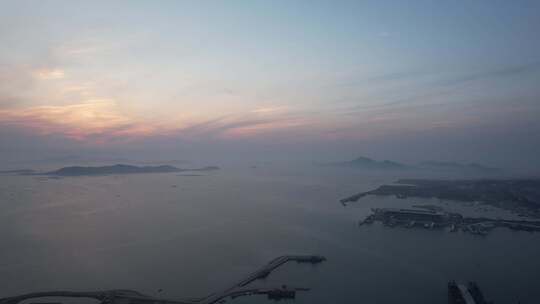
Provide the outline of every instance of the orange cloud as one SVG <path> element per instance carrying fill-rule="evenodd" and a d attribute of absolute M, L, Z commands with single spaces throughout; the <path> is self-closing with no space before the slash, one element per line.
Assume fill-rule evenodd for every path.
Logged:
<path fill-rule="evenodd" d="M 153 129 L 147 126 L 139 125 L 129 117 L 121 113 L 113 101 L 109 100 L 94 100 L 83 103 L 59 106 L 40 106 L 20 109 L 22 108 L 0 110 L 0 122 L 5 124 L 18 125 L 36 130 L 42 134 L 49 134 L 58 133 L 74 139 L 83 139 L 89 136 L 104 135 L 135 135 L 152 133 Z"/>
<path fill-rule="evenodd" d="M 283 111 L 287 109 L 287 107 L 283 106 L 278 106 L 274 107 L 268 107 L 258 108 L 251 111 L 251 113 L 260 114 L 266 114 L 278 112 Z"/>
<path fill-rule="evenodd" d="M 77 140 L 102 143 L 110 140 L 119 141 L 128 141 L 151 136 L 159 136 L 187 138 L 201 137 L 206 138 L 218 137 L 227 138 L 243 138 L 295 128 L 311 123 L 305 119 L 295 118 L 285 114 L 276 115 L 279 110 L 267 110 L 251 112 L 247 115 L 231 115 L 219 118 L 215 118 L 205 121 L 195 120 L 190 123 L 183 121 L 171 120 L 176 115 L 172 115 L 167 119 L 153 120 L 135 116 L 120 109 L 113 99 L 92 99 L 79 104 L 38 106 L 23 108 L 14 108 L 0 109 L 0 125 L 7 125 L 27 129 L 42 135 L 57 134 Z"/>
<path fill-rule="evenodd" d="M 36 71 L 35 70 L 34 74 L 37 78 L 45 80 L 57 79 L 61 79 L 65 77 L 65 72 L 61 69 L 40 69 Z"/>

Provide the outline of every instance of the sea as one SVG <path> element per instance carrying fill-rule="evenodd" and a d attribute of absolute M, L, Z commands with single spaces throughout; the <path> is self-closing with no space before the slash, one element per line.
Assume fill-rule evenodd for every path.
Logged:
<path fill-rule="evenodd" d="M 499 303 L 540 303 L 540 234 L 499 228 L 484 236 L 441 230 L 394 228 L 377 224 L 358 226 L 359 221 L 371 214 L 371 208 L 386 207 L 406 208 L 416 204 L 439 205 L 447 210 L 492 217 L 513 218 L 515 214 L 478 203 L 465 203 L 426 199 L 369 196 L 345 206 L 338 201 L 342 198 L 408 177 L 418 177 L 405 173 L 395 174 L 313 166 L 260 164 L 223 166 L 219 171 L 70 177 L 58 178 L 43 176 L 5 174 L 0 176 L 0 298 L 35 291 L 59 290 L 86 291 L 116 289 L 132 289 L 151 296 L 173 299 L 201 297 L 228 287 L 276 257 L 291 254 L 323 255 L 327 261 L 314 265 L 291 262 L 277 269 L 265 279 L 253 282 L 249 287 L 306 287 L 311 290 L 297 293 L 295 303 L 447 303 L 447 283 L 451 280 L 477 283 L 487 299 Z M 250 296 L 227 301 L 234 303 L 268 303 L 266 296 Z"/>

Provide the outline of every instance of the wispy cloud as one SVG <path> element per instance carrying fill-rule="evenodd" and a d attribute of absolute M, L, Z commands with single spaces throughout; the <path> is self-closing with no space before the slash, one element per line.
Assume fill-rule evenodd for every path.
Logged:
<path fill-rule="evenodd" d="M 136 117 L 121 110 L 113 99 L 93 99 L 78 104 L 6 108 L 0 110 L 0 126 L 6 126 L 27 129 L 37 134 L 46 135 L 54 134 L 81 141 L 100 142 L 124 140 L 125 141 L 143 139 L 149 137 L 162 137 L 192 139 L 230 138 L 256 136 L 262 133 L 267 133 L 286 128 L 292 128 L 303 125 L 307 122 L 302 118 L 289 115 L 277 115 L 279 111 L 267 109 L 260 111 L 226 115 L 209 119 L 204 121 L 197 120 L 190 123 L 184 122 L 168 123 Z"/>
<path fill-rule="evenodd" d="M 289 108 L 286 106 L 274 106 L 272 107 L 263 107 L 255 109 L 250 112 L 254 113 L 273 113 L 287 110 Z"/>
<path fill-rule="evenodd" d="M 198 138 L 207 138 L 224 137 L 228 138 L 256 136 L 263 133 L 270 133 L 285 128 L 292 128 L 307 124 L 305 118 L 282 112 L 286 110 L 282 107 L 274 108 L 261 108 L 245 113 L 226 115 L 193 124 L 181 129 L 176 133 L 183 137 Z"/>
<path fill-rule="evenodd" d="M 459 75 L 438 74 L 436 78 L 420 84 L 413 81 L 411 84 L 399 88 L 399 94 L 389 94 L 389 90 L 383 90 L 380 96 L 364 98 L 355 105 L 340 109 L 336 109 L 336 113 L 347 115 L 353 115 L 364 114 L 373 112 L 420 109 L 429 106 L 440 106 L 446 104 L 462 104 L 470 102 L 470 98 L 465 97 L 453 98 L 449 97 L 462 95 L 467 90 L 461 85 L 470 83 L 481 82 L 487 80 L 496 79 L 537 72 L 540 71 L 540 62 L 531 64 L 508 66 L 477 72 L 462 73 Z M 380 82 L 393 81 L 399 81 L 414 78 L 414 73 L 395 73 L 371 78 L 370 81 Z"/>
<path fill-rule="evenodd" d="M 470 73 L 464 74 L 460 76 L 444 80 L 439 81 L 438 84 L 446 86 L 451 86 L 480 80 L 489 79 L 501 78 L 508 77 L 516 75 L 525 74 L 538 71 L 540 70 L 540 62 L 534 62 L 528 64 L 508 66 L 498 68 L 474 73 Z"/>
<path fill-rule="evenodd" d="M 36 77 L 43 80 L 60 79 L 64 78 L 65 74 L 64 70 L 56 68 L 48 69 L 50 68 L 42 68 L 44 69 L 39 69 L 34 72 L 35 77 Z"/>

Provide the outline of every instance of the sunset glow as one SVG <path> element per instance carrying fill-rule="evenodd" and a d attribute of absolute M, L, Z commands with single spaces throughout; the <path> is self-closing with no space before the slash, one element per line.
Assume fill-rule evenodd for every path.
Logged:
<path fill-rule="evenodd" d="M 27 134 L 29 143 L 52 134 L 76 145 L 111 147 L 126 141 L 144 144 L 150 141 L 180 149 L 183 140 L 208 144 L 238 145 L 243 141 L 248 145 L 279 143 L 294 145 L 300 139 L 323 149 L 335 144 L 351 148 L 374 147 L 369 142 L 374 140 L 384 147 L 406 139 L 420 147 L 427 144 L 419 135 L 436 138 L 442 134 L 455 141 L 483 142 L 481 150 L 490 150 L 503 123 L 524 148 L 529 140 L 518 134 L 522 124 L 531 124 L 538 129 L 540 57 L 538 40 L 531 33 L 518 12 L 509 13 L 508 18 L 517 18 L 510 28 L 492 31 L 490 46 L 482 42 L 484 30 L 467 28 L 465 23 L 453 26 L 455 18 L 439 9 L 417 9 L 414 16 L 389 14 L 387 5 L 350 3 L 337 7 L 319 3 L 308 8 L 298 4 L 288 4 L 283 12 L 274 11 L 269 4 L 258 2 L 245 5 L 221 3 L 211 9 L 179 2 L 156 5 L 149 2 L 130 5 L 126 11 L 121 3 L 112 4 L 105 14 L 102 10 L 103 4 L 61 2 L 56 5 L 37 4 L 30 12 L 12 2 L 12 9 L 5 9 L 0 20 L 2 43 L 0 50 L 0 127 L 14 134 Z M 448 7 L 465 21 L 472 17 L 465 12 L 483 11 L 482 4 L 464 4 L 467 8 Z M 488 15 L 482 17 L 481 24 L 499 26 Z M 393 11 L 408 10 L 401 3 Z M 448 45 L 454 45 L 454 51 L 448 52 Z M 438 17 L 425 14 L 433 10 Z"/>

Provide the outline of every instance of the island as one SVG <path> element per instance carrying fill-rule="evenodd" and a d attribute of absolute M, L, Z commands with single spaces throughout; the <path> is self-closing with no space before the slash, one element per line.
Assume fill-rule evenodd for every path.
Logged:
<path fill-rule="evenodd" d="M 408 179 L 402 179 L 391 185 L 383 185 L 373 190 L 362 192 L 340 200 L 344 205 L 350 202 L 355 202 L 368 195 L 386 196 L 393 195 L 400 199 L 404 199 L 408 197 L 431 198 L 435 198 L 446 200 L 468 202 L 477 202 L 490 205 L 517 213 L 524 216 L 540 218 L 540 179 L 484 179 L 450 180 Z"/>
<path fill-rule="evenodd" d="M 29 175 L 35 173 L 35 170 L 29 169 L 14 169 L 12 170 L 2 170 L 1 169 L 0 174 L 12 175 L 11 174 L 25 175 Z"/>
<path fill-rule="evenodd" d="M 340 167 L 361 169 L 370 170 L 397 170 L 408 169 L 408 166 L 397 162 L 388 160 L 384 160 L 380 161 L 369 158 L 368 157 L 360 156 L 355 159 L 347 161 L 336 162 L 321 164 L 324 166 L 329 166 Z"/>
<path fill-rule="evenodd" d="M 221 169 L 216 166 L 209 166 L 200 168 L 188 169 L 183 169 L 168 165 L 154 166 L 137 166 L 122 164 L 115 164 L 117 165 L 88 167 L 78 166 L 63 167 L 63 168 L 53 171 L 38 174 L 40 175 L 59 176 L 78 176 L 99 175 L 122 174 L 132 174 L 155 173 L 189 172 L 213 171 Z"/>

